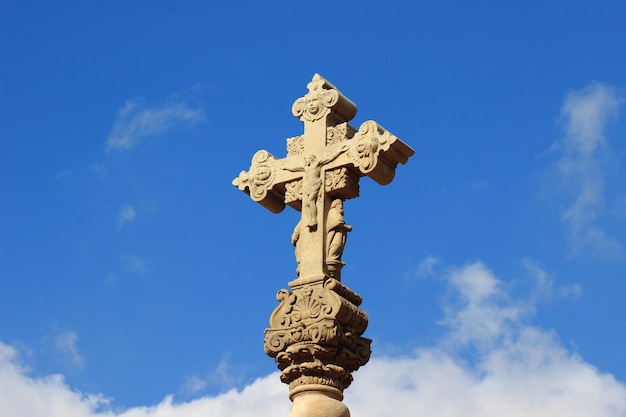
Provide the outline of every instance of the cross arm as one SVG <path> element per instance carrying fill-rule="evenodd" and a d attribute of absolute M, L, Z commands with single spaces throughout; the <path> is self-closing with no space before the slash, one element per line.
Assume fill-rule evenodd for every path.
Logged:
<path fill-rule="evenodd" d="M 363 123 L 355 135 L 351 151 L 354 165 L 358 167 L 361 173 L 370 177 L 380 184 L 383 185 L 389 184 L 393 179 L 395 174 L 395 169 L 398 163 L 405 164 L 415 151 L 394 135 L 379 125 L 374 121 L 370 120 Z"/>
<path fill-rule="evenodd" d="M 302 177 L 302 169 L 297 168 L 291 169 L 286 168 L 286 158 L 278 159 L 266 150 L 261 150 L 256 152 L 252 159 L 249 171 L 241 171 L 238 177 L 233 180 L 232 184 L 242 191 L 249 195 L 252 199 L 274 213 L 280 213 L 285 207 L 285 184 Z M 301 162 L 299 166 L 303 166 Z"/>
<path fill-rule="evenodd" d="M 329 169 L 347 165 L 352 166 L 356 176 L 368 176 L 382 185 L 390 184 L 395 175 L 395 169 L 398 163 L 405 164 L 415 151 L 394 135 L 375 122 L 370 120 L 363 123 L 351 138 L 347 138 L 348 151 L 344 153 L 335 161 L 329 164 Z"/>

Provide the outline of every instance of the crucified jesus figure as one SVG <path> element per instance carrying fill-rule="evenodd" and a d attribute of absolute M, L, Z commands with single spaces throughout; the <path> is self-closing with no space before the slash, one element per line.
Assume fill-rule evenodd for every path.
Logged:
<path fill-rule="evenodd" d="M 285 164 L 284 169 L 293 172 L 303 172 L 303 188 L 302 192 L 303 210 L 306 216 L 306 226 L 312 231 L 316 230 L 317 226 L 317 202 L 321 188 L 323 184 L 322 173 L 322 167 L 328 163 L 336 159 L 339 155 L 348 149 L 348 144 L 342 144 L 344 145 L 336 149 L 324 158 L 319 160 L 314 154 L 309 154 L 304 157 L 304 166 L 292 166 Z"/>

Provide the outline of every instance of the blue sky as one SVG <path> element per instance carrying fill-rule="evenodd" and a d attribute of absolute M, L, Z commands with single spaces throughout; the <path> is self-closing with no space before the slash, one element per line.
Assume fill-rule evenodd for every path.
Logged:
<path fill-rule="evenodd" d="M 290 114 L 293 101 L 306 93 L 306 84 L 317 71 L 359 106 L 354 126 L 372 118 L 417 151 L 385 188 L 366 178 L 361 181 L 361 198 L 345 202 L 345 220 L 354 227 L 344 253 L 343 281 L 362 296 L 370 324 L 365 336 L 374 339 L 372 361 L 357 373 L 345 399 L 355 416 L 385 416 L 395 411 L 418 415 L 521 415 L 622 416 L 626 414 L 626 348 L 624 303 L 626 258 L 626 7 L 623 2 L 442 2 L 409 6 L 401 2 L 109 2 L 105 3 L 4 1 L 0 6 L 0 389 L 1 416 L 228 416 L 288 414 L 287 386 L 280 384 L 273 361 L 262 352 L 263 331 L 276 304 L 275 293 L 296 276 L 290 236 L 299 214 L 292 210 L 273 215 L 230 184 L 259 148 L 284 157 L 286 138 L 302 134 L 302 124 Z"/>

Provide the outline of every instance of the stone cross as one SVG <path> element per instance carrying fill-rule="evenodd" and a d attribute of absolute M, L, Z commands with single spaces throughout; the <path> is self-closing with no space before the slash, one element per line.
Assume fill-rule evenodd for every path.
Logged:
<path fill-rule="evenodd" d="M 333 266 L 328 263 L 327 234 L 325 227 L 332 200 L 337 199 L 344 200 L 357 197 L 359 192 L 358 183 L 359 177 L 366 175 L 383 185 L 388 184 L 393 178 L 396 166 L 399 162 L 404 164 L 415 151 L 373 121 L 367 121 L 361 125 L 358 131 L 348 123 L 356 114 L 356 106 L 320 75 L 316 74 L 308 85 L 309 94 L 295 101 L 292 108 L 292 113 L 304 123 L 304 135 L 287 139 L 287 157 L 278 159 L 265 150 L 258 151 L 253 157 L 249 171 L 243 171 L 232 183 L 270 211 L 277 213 L 283 210 L 286 204 L 302 212 L 302 219 L 298 227 L 297 251 L 300 257 L 298 272 L 301 283 L 323 280 Z"/>
<path fill-rule="evenodd" d="M 366 121 L 357 130 L 348 123 L 356 115 L 356 106 L 320 75 L 316 74 L 308 85 L 309 92 L 293 104 L 292 113 L 304 123 L 304 134 L 287 139 L 287 156 L 279 159 L 263 149 L 255 153 L 249 171 L 242 171 L 232 183 L 257 202 L 277 214 L 287 205 L 303 213 L 292 235 L 292 243 L 296 248 L 297 278 L 289 283 L 292 291 L 280 290 L 277 295 L 279 305 L 270 317 L 271 328 L 266 329 L 264 346 L 267 354 L 275 359 L 282 371 L 281 380 L 289 385 L 293 405 L 290 417 L 309 417 L 314 416 L 349 417 L 349 411 L 342 402 L 344 389 L 352 382 L 352 373 L 369 360 L 371 340 L 361 337 L 367 326 L 367 315 L 359 308 L 361 297 L 341 283 L 342 254 L 348 232 L 352 229 L 343 219 L 343 200 L 359 197 L 359 177 L 368 176 L 384 186 L 392 181 L 398 163 L 404 164 L 415 151 L 373 121 Z"/>

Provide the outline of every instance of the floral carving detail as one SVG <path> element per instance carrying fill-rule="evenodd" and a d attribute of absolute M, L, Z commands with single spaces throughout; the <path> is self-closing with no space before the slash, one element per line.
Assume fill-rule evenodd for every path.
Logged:
<path fill-rule="evenodd" d="M 335 190 L 341 189 L 346 187 L 348 178 L 347 175 L 347 167 L 342 167 L 326 172 L 325 185 L 325 189 L 327 192 L 331 192 Z"/>
<path fill-rule="evenodd" d="M 288 156 L 292 156 L 299 155 L 304 153 L 304 136 L 295 136 L 297 137 L 287 138 L 287 150 Z"/>
<path fill-rule="evenodd" d="M 285 202 L 287 204 L 302 200 L 302 179 L 294 181 L 285 184 Z"/>
<path fill-rule="evenodd" d="M 327 128 L 326 144 L 327 146 L 335 144 L 351 139 L 354 135 L 356 131 L 348 122 L 344 122 Z"/>
<path fill-rule="evenodd" d="M 331 170 L 325 172 L 325 191 L 330 194 L 334 198 L 349 199 L 358 197 L 359 193 L 359 176 L 358 172 L 345 166 Z"/>

